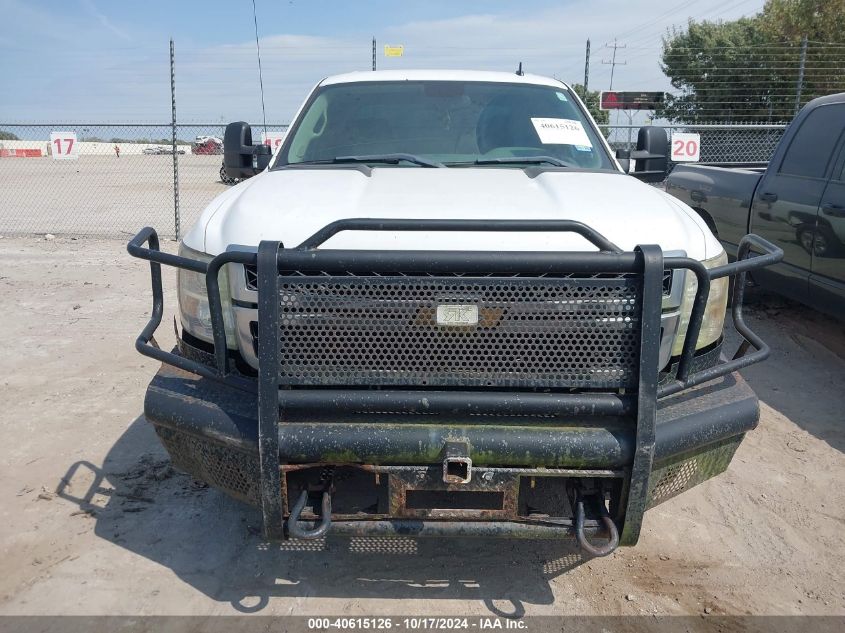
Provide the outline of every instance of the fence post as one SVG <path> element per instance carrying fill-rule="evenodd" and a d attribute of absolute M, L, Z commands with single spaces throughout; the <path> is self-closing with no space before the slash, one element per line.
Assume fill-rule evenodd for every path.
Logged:
<path fill-rule="evenodd" d="M 170 40 L 170 69 L 171 91 L 171 110 L 172 116 L 171 120 L 172 142 L 173 176 L 174 210 L 174 220 L 175 236 L 176 240 L 180 240 L 180 215 L 179 182 L 177 142 L 176 117 L 175 82 L 175 68 L 174 45 L 172 37 Z"/>
<path fill-rule="evenodd" d="M 805 72 L 806 54 L 807 53 L 808 39 L 806 35 L 802 39 L 801 45 L 799 73 L 797 82 L 794 114 L 797 114 L 800 109 L 800 104 Z"/>

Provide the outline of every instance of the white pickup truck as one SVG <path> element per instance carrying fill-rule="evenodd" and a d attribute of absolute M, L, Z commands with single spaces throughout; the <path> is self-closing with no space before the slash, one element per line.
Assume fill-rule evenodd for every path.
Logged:
<path fill-rule="evenodd" d="M 698 213 L 648 183 L 664 172 L 669 144 L 661 127 L 641 129 L 636 153 L 612 151 L 582 102 L 564 83 L 539 76 L 463 71 L 358 72 L 323 79 L 306 98 L 276 153 L 253 141 L 246 122 L 227 127 L 223 164 L 230 177 L 245 179 L 213 201 L 181 242 L 178 257 L 159 251 L 155 231 L 147 227 L 129 245 L 130 254 L 152 261 L 154 314 L 136 343 L 139 351 L 164 363 L 148 389 L 144 411 L 178 467 L 261 509 L 267 538 L 313 538 L 326 533 L 572 537 L 594 555 L 637 541 L 645 509 L 725 470 L 744 433 L 757 425 L 757 399 L 735 371 L 766 356 L 768 348 L 746 326 L 741 316 L 742 284 L 736 284 L 734 323 L 746 341 L 732 361 L 721 355 L 729 276 L 777 261 L 780 250 L 754 236 L 746 236 L 734 265 Z M 172 353 L 156 348 L 152 336 L 163 314 L 160 264 L 177 266 L 181 336 Z M 633 157 L 639 171 L 626 173 Z"/>

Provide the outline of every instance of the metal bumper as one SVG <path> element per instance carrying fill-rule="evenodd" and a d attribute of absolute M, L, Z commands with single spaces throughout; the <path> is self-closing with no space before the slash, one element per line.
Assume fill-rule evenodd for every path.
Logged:
<path fill-rule="evenodd" d="M 144 411 L 178 467 L 262 509 L 267 538 L 321 536 L 329 526 L 352 533 L 487 534 L 533 537 L 575 535 L 584 550 L 606 555 L 617 544 L 636 544 L 645 509 L 725 470 L 744 433 L 757 423 L 757 400 L 735 371 L 768 356 L 768 346 L 743 323 L 742 298 L 745 272 L 779 260 L 783 251 L 756 236 L 745 236 L 735 263 L 707 271 L 700 262 L 682 257 L 664 257 L 659 247 L 646 245 L 624 253 L 587 226 L 568 221 L 354 220 L 335 222 L 291 250 L 276 242 L 261 242 L 257 254 L 229 251 L 204 264 L 160 252 L 155 231 L 146 228 L 129 243 L 129 253 L 151 261 L 154 312 L 135 344 L 139 352 L 166 363 L 149 388 Z M 556 252 L 346 251 L 317 248 L 341 230 L 526 231 L 571 231 L 589 239 L 600 252 Z M 205 273 L 215 343 L 213 365 L 159 349 L 152 337 L 162 318 L 161 263 Z M 426 348 L 409 334 L 438 332 L 427 316 L 439 303 L 404 296 L 410 291 L 430 295 L 431 284 L 452 303 L 466 294 L 498 297 L 475 322 L 491 346 L 467 337 L 469 349 L 498 350 L 497 365 L 481 363 L 478 355 L 448 357 L 454 366 L 477 363 L 458 377 L 425 356 L 372 358 L 372 350 Z M 227 262 L 257 266 L 259 304 L 257 381 L 238 374 L 227 355 L 218 273 Z M 682 353 L 670 379 L 658 385 L 662 277 L 666 271 L 690 270 L 698 282 Z M 696 346 L 712 279 L 737 275 L 732 320 L 744 341 L 733 359 L 696 369 Z M 521 322 L 539 322 L 535 330 L 556 337 L 567 331 L 571 337 L 562 348 L 540 343 L 516 365 L 501 350 L 525 348 Z M 351 306 L 353 323 L 366 322 L 366 335 L 359 337 L 318 329 L 343 323 Z M 393 323 L 384 308 L 397 304 L 419 306 Z M 585 537 L 606 528 L 609 546 L 595 549 Z M 501 303 L 515 315 L 515 323 L 498 329 L 505 308 L 494 308 Z M 493 270 L 510 281 L 472 280 Z M 352 372 L 346 360 L 350 354 L 368 361 Z M 586 334 L 567 320 L 574 309 Z M 597 367 L 578 359 L 612 359 Z M 322 498 L 321 510 L 307 502 L 316 495 Z M 360 503 L 351 499 L 362 490 L 369 496 Z M 377 316 L 363 316 L 373 303 Z M 752 246 L 766 254 L 751 257 Z"/>
<path fill-rule="evenodd" d="M 282 423 L 279 428 L 280 461 L 286 474 L 307 465 L 350 464 L 374 477 L 379 470 L 387 482 L 409 468 L 438 473 L 444 443 L 457 436 L 467 442 L 476 480 L 481 481 L 486 471 L 518 480 L 548 476 L 571 477 L 627 477 L 636 443 L 634 427 L 603 418 L 585 422 L 584 418 L 550 428 L 535 424 L 518 426 L 482 420 L 479 424 L 457 425 L 353 421 L 329 423 L 300 421 Z M 167 365 L 163 365 L 147 389 L 144 410 L 177 467 L 247 503 L 260 506 L 257 396 Z M 649 508 L 725 470 L 743 435 L 758 424 L 758 402 L 754 392 L 736 372 L 659 401 L 656 416 L 654 461 L 648 500 Z M 516 509 L 512 515 L 474 520 L 459 516 L 429 517 L 333 514 L 332 533 L 353 535 L 476 536 L 504 536 L 516 538 L 572 538 L 572 521 L 551 522 L 519 516 Z M 598 517 L 587 518 L 585 534 L 603 534 Z M 301 525 L 310 530 L 317 526 L 317 513 L 304 512 Z M 293 495 L 287 495 L 285 475 L 281 489 L 286 501 Z M 284 505 L 288 515 L 293 501 Z"/>

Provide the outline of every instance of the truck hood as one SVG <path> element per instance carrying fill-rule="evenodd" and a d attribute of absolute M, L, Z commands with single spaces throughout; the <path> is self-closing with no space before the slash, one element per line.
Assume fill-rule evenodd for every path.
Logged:
<path fill-rule="evenodd" d="M 695 212 L 662 191 L 623 174 L 571 171 L 545 171 L 531 178 L 523 169 L 497 168 L 436 168 L 373 168 L 369 176 L 359 169 L 284 169 L 265 172 L 232 188 L 214 200 L 184 240 L 186 246 L 215 255 L 233 246 L 255 248 L 261 240 L 275 239 L 293 248 L 328 223 L 345 218 L 568 219 L 586 223 L 626 251 L 640 244 L 658 244 L 666 251 L 685 251 L 689 256 L 701 260 L 717 255 L 722 248 Z M 494 250 L 597 250 L 581 236 L 565 233 L 517 233 L 341 232 L 325 243 L 324 248 L 373 249 Z"/>

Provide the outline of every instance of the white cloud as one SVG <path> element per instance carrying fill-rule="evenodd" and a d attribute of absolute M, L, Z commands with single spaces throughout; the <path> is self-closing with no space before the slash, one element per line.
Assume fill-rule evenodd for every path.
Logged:
<path fill-rule="evenodd" d="M 93 0 L 82 0 L 82 5 L 89 14 L 96 18 L 99 23 L 108 31 L 117 36 L 122 40 L 131 41 L 132 37 L 127 32 L 113 24 L 94 4 Z"/>
<path fill-rule="evenodd" d="M 92 0 L 82 0 L 82 5 L 88 13 L 97 19 L 98 21 L 104 28 L 120 38 L 127 41 L 131 41 L 132 37 L 128 33 L 114 25 L 104 14 L 97 9 Z"/>
<path fill-rule="evenodd" d="M 532 10 L 529 3 L 521 3 L 508 13 L 479 13 L 454 18 L 398 23 L 378 32 L 378 68 L 470 68 L 514 71 L 521 60 L 527 72 L 550 75 L 572 83 L 583 81 L 585 40 L 592 39 L 590 88 L 607 90 L 611 67 L 600 62 L 611 54 L 601 46 L 613 40 L 614 33 L 627 34 L 619 41 L 630 46 L 619 51 L 619 60 L 628 64 L 616 67 L 614 89 L 661 90 L 670 88 L 658 65 L 661 35 L 669 25 L 685 23 L 688 17 L 729 19 L 761 9 L 763 0 L 686 0 L 667 7 L 662 0 L 597 0 L 573 2 L 544 10 Z M 170 115 L 168 49 L 167 38 L 146 39 L 144 44 L 123 49 L 91 48 L 91 41 L 99 41 L 89 28 L 75 24 L 73 41 L 55 45 L 56 53 L 36 52 L 45 59 L 34 72 L 21 77 L 21 85 L 0 103 L 0 119 L 42 118 L 167 121 Z M 260 120 L 261 109 L 254 40 L 209 47 L 194 47 L 176 40 L 177 112 L 181 121 Z M 328 75 L 353 70 L 368 70 L 371 65 L 371 33 L 352 33 L 343 37 L 326 37 L 287 33 L 261 37 L 262 59 L 268 122 L 286 122 L 316 82 Z M 118 37 L 129 36 L 103 16 L 89 0 L 84 0 L 98 20 L 97 27 L 106 29 Z M 381 48 L 386 43 L 405 45 L 404 58 L 384 58 Z M 10 2 L 20 12 L 16 22 L 35 20 L 18 2 Z M 259 23 L 259 29 L 266 33 L 273 25 Z"/>
<path fill-rule="evenodd" d="M 377 60 L 379 69 L 404 68 L 464 68 L 515 71 L 520 60 L 527 72 L 555 76 L 570 83 L 583 82 L 586 38 L 592 39 L 591 89 L 608 89 L 611 68 L 601 60 L 610 59 L 611 51 L 602 45 L 612 41 L 614 32 L 631 31 L 631 48 L 619 50 L 618 61 L 628 63 L 615 67 L 614 89 L 669 90 L 668 82 L 658 67 L 661 36 L 669 26 L 687 21 L 684 5 L 696 12 L 694 17 L 729 19 L 760 8 L 763 0 L 734 0 L 725 12 L 726 0 L 717 0 L 677 3 L 681 10 L 667 10 L 665 3 L 654 1 L 596 0 L 531 12 L 524 4 L 509 14 L 473 14 L 450 19 L 409 22 L 387 28 L 378 34 Z M 353 70 L 369 70 L 372 61 L 369 36 L 341 39 L 286 35 L 261 38 L 264 79 L 269 119 L 288 119 L 315 82 L 326 75 Z M 183 96 L 215 102 L 224 108 L 221 114 L 237 115 L 230 108 L 242 103 L 246 113 L 254 113 L 259 96 L 254 42 L 245 42 L 239 45 L 206 49 L 199 54 L 202 63 L 177 63 L 177 73 Z M 403 44 L 406 54 L 400 58 L 385 58 L 382 52 L 383 44 Z M 221 83 L 231 87 L 233 99 L 218 99 Z M 664 17 L 649 21 L 650 14 Z"/>

